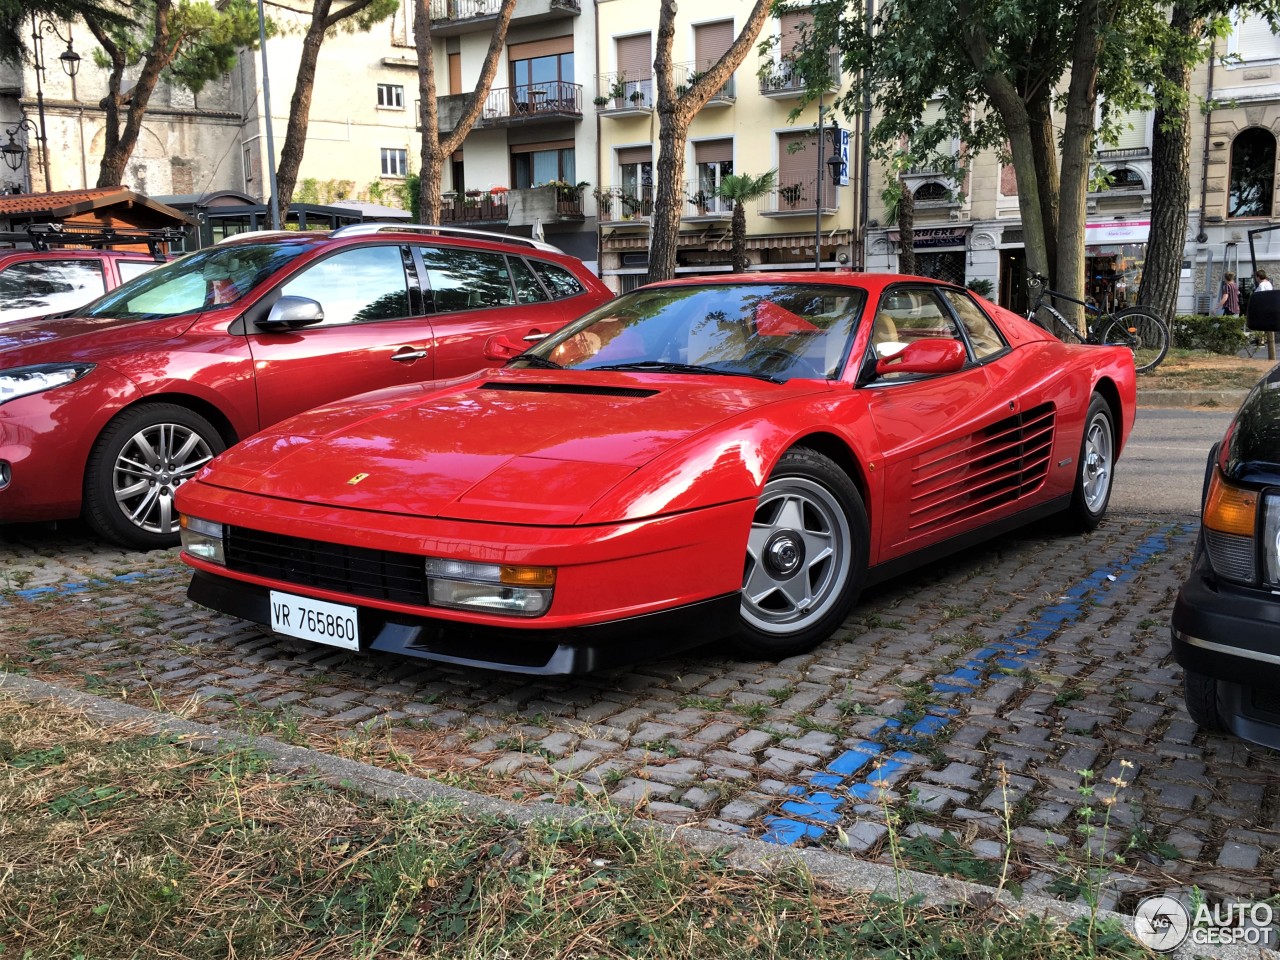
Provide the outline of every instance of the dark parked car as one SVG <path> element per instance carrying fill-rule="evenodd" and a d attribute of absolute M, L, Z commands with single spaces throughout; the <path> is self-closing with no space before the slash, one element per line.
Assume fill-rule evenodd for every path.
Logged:
<path fill-rule="evenodd" d="M 1186 705 L 1193 720 L 1205 730 L 1227 730 L 1245 739 L 1280 750 L 1280 368 L 1275 367 L 1250 391 L 1221 442 L 1211 451 L 1207 465 L 1200 534 L 1191 571 L 1176 600 L 1172 620 L 1172 640 L 1175 657 L 1183 667 Z M 1274 331 L 1280 328 L 1280 291 L 1255 292 L 1249 304 L 1248 325 L 1251 330 Z"/>
<path fill-rule="evenodd" d="M 493 234 L 369 223 L 333 231 L 241 235 L 155 268 L 71 314 L 0 325 L 0 522 L 66 519 L 81 515 L 104 537 L 135 547 L 152 548 L 178 543 L 175 490 L 224 448 L 282 419 L 322 404 L 391 386 L 434 383 L 498 365 L 613 295 L 580 261 L 542 242 Z"/>

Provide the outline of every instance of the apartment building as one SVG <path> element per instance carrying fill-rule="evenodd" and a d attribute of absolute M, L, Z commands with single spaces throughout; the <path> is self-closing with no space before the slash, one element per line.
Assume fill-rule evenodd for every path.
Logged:
<path fill-rule="evenodd" d="M 794 122 L 788 116 L 806 92 L 801 79 L 790 69 L 787 55 L 800 39 L 805 11 L 790 11 L 767 21 L 762 39 L 772 39 L 771 52 L 762 58 L 754 52 L 694 119 L 686 147 L 681 231 L 678 242 L 677 274 L 729 272 L 731 204 L 716 196 L 723 177 L 736 173 L 757 176 L 776 169 L 778 186 L 766 197 L 747 204 L 747 248 L 754 270 L 848 268 L 854 260 L 858 193 L 854 181 L 858 172 L 848 126 L 833 131 L 826 106 L 840 87 L 838 62 L 833 58 L 830 83 Z M 659 131 L 653 67 L 656 26 L 652 0 L 600 0 L 596 7 L 598 17 L 594 98 L 599 139 L 599 163 L 593 195 L 598 207 L 602 277 L 623 292 L 643 282 L 648 266 L 649 226 Z M 673 48 L 676 92 L 681 93 L 731 46 L 750 8 L 747 2 L 719 2 L 680 16 Z M 821 141 L 816 132 L 821 109 L 824 129 Z M 829 160 L 839 158 L 838 170 Z"/>
<path fill-rule="evenodd" d="M 1277 136 L 1280 132 L 1280 41 L 1261 16 L 1238 18 L 1229 37 L 1216 43 L 1215 56 L 1196 71 L 1192 80 L 1191 198 L 1177 310 L 1181 313 L 1208 312 L 1215 303 L 1224 270 L 1248 277 L 1250 270 L 1249 231 L 1280 224 L 1276 206 Z M 960 283 L 988 281 L 992 298 L 1014 309 L 1025 308 L 1025 259 L 1014 171 L 989 152 L 973 157 L 965 183 L 954 182 L 945 171 L 919 168 L 904 176 L 915 200 L 915 249 L 918 272 Z M 1138 291 L 1150 232 L 1152 113 L 1147 111 L 1123 115 L 1119 142 L 1101 145 L 1095 155 L 1096 168 L 1107 175 L 1105 188 L 1088 194 L 1086 227 L 1086 294 L 1102 305 L 1133 303 Z M 880 198 L 886 182 L 883 169 L 872 168 L 866 261 L 868 270 L 897 270 L 901 239 Z M 1280 231 L 1254 235 L 1259 265 L 1274 275 L 1280 262 Z M 1201 102 L 1212 106 L 1206 113 L 1194 108 Z"/>

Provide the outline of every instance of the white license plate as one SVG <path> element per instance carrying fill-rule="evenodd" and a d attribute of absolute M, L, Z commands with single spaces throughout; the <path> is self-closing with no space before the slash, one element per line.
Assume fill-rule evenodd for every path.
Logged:
<path fill-rule="evenodd" d="M 359 650 L 358 615 L 356 607 L 317 600 L 272 590 L 270 596 L 272 630 L 293 637 L 351 650 Z"/>

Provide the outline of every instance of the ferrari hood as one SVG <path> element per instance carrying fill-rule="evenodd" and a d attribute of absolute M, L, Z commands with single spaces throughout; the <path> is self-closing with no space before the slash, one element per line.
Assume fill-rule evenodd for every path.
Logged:
<path fill-rule="evenodd" d="M 613 374 L 570 380 L 506 373 L 427 397 L 402 394 L 397 402 L 386 395 L 349 407 L 339 419 L 331 407 L 301 415 L 251 439 L 221 456 L 201 479 L 212 485 L 282 499 L 420 516 L 512 522 L 571 523 L 606 492 L 648 462 L 708 427 L 776 400 L 824 390 L 826 386 L 809 380 L 780 385 L 727 377 L 714 385 L 679 377 L 641 377 Z"/>

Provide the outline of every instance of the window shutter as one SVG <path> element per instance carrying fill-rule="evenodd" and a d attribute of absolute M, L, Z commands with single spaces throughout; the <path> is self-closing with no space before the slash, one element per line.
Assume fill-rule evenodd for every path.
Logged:
<path fill-rule="evenodd" d="M 707 70 L 722 58 L 732 45 L 734 37 L 732 21 L 724 21 L 716 23 L 695 25 L 695 70 Z"/>
<path fill-rule="evenodd" d="M 509 62 L 532 59 L 540 57 L 559 55 L 574 52 L 572 35 L 525 43 L 509 44 L 507 52 L 507 57 Z"/>
<path fill-rule="evenodd" d="M 618 73 L 625 76 L 628 81 L 644 80 L 652 78 L 652 64 L 653 60 L 650 33 L 640 35 L 618 38 L 617 45 Z"/>
<path fill-rule="evenodd" d="M 804 33 L 801 29 L 801 25 L 808 25 L 812 23 L 812 13 L 807 10 L 796 11 L 792 10 L 783 13 L 779 18 L 781 32 L 780 41 L 780 53 L 784 57 L 797 47 L 803 38 Z"/>
<path fill-rule="evenodd" d="M 731 162 L 733 158 L 733 139 L 728 139 L 714 140 L 694 142 L 694 156 L 695 164 L 705 164 L 725 162 Z"/>
<path fill-rule="evenodd" d="M 631 147 L 618 149 L 617 154 L 619 165 L 638 164 L 648 163 L 652 161 L 652 146 L 644 146 L 642 147 Z"/>

